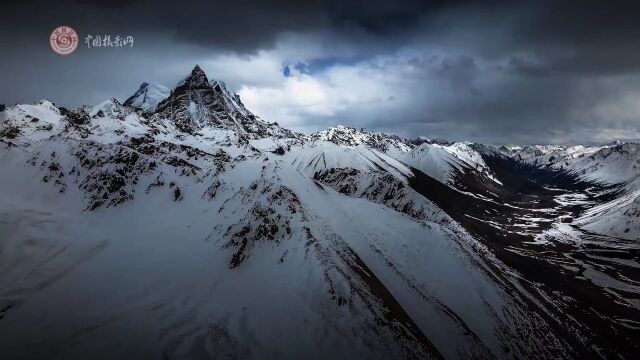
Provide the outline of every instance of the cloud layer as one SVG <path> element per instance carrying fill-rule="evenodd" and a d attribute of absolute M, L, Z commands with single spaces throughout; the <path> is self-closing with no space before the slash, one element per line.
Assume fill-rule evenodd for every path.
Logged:
<path fill-rule="evenodd" d="M 602 142 L 640 139 L 640 47 L 633 43 L 640 35 L 640 7 L 632 2 L 572 1 L 491 2 L 449 1 L 370 1 L 366 2 L 322 1 L 213 1 L 80 0 L 56 2 L 15 2 L 7 5 L 0 23 L 0 38 L 6 49 L 0 58 L 0 103 L 31 102 L 43 97 L 68 106 L 97 103 L 108 97 L 126 98 L 143 81 L 157 81 L 171 87 L 197 63 L 211 76 L 226 81 L 259 116 L 296 130 L 309 132 L 340 124 L 396 133 L 401 135 L 477 141 L 500 144 Z M 132 49 L 80 49 L 70 57 L 55 56 L 46 43 L 50 30 L 63 23 L 76 28 L 82 37 L 91 34 L 133 35 L 136 42 Z"/>

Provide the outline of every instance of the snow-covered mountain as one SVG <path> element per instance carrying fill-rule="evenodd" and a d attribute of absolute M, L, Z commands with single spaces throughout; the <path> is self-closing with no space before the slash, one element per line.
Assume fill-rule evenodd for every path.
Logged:
<path fill-rule="evenodd" d="M 465 143 L 455 143 L 444 145 L 433 143 L 424 143 L 411 151 L 403 154 L 398 157 L 401 161 L 414 167 L 424 172 L 430 176 L 444 183 L 456 186 L 456 177 L 471 173 L 477 173 L 499 184 L 501 184 L 484 161 L 480 154 Z"/>
<path fill-rule="evenodd" d="M 612 145 L 582 156 L 556 149 L 567 156 L 558 161 L 532 162 L 518 149 L 502 149 L 475 144 L 404 140 L 395 136 L 338 126 L 307 137 L 256 117 L 220 80 L 210 80 L 198 66 L 170 92 L 159 85 L 144 85 L 122 104 L 117 99 L 69 110 L 45 101 L 0 110 L 0 296 L 0 358 L 328 358 L 518 358 L 635 357 L 640 326 L 637 270 L 640 244 L 630 238 L 638 232 L 638 183 L 627 168 L 636 159 L 637 147 Z M 540 183 L 519 170 L 522 165 L 538 175 L 559 172 L 576 181 Z M 613 179 L 626 181 L 613 187 Z"/>
<path fill-rule="evenodd" d="M 394 135 L 390 135 L 382 133 L 370 132 L 365 129 L 358 130 L 354 128 L 339 125 L 317 133 L 311 134 L 308 138 L 311 142 L 308 147 L 315 148 L 320 148 L 325 152 L 327 147 L 334 147 L 325 143 L 315 147 L 316 142 L 328 142 L 338 145 L 338 153 L 342 154 L 353 149 L 373 149 L 405 164 L 416 168 L 444 183 L 453 184 L 456 174 L 468 171 L 477 171 L 497 181 L 483 160 L 481 154 L 470 147 L 468 143 L 446 143 L 436 142 L 425 139 L 407 140 Z M 345 167 L 354 167 L 343 164 L 330 162 L 330 164 L 322 168 Z M 313 164 L 316 157 L 311 157 L 308 162 Z M 332 159 L 340 158 L 339 154 L 330 158 Z M 314 171 L 320 170 L 314 167 Z"/>
<path fill-rule="evenodd" d="M 200 67 L 196 66 L 188 76 L 179 82 L 169 97 L 160 102 L 152 116 L 152 121 L 171 121 L 181 132 L 193 133 L 206 128 L 219 128 L 232 130 L 241 135 L 250 138 L 263 138 L 267 137 L 284 138 L 296 138 L 296 134 L 273 123 L 269 124 L 248 111 L 244 106 L 238 96 L 229 92 L 223 82 L 215 80 L 210 82 Z"/>
<path fill-rule="evenodd" d="M 157 83 L 148 83 L 144 82 L 136 92 L 124 102 L 124 105 L 139 108 L 145 111 L 150 112 L 156 109 L 157 105 L 171 95 L 171 90 Z"/>

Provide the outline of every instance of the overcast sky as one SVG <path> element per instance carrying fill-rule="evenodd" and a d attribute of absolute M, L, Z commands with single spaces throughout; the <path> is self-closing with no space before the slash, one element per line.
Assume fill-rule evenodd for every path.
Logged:
<path fill-rule="evenodd" d="M 64 106 L 94 105 L 112 96 L 124 101 L 144 81 L 154 81 L 171 88 L 198 63 L 210 77 L 222 80 L 239 94 L 246 106 L 264 119 L 306 133 L 341 124 L 403 135 L 503 144 L 528 143 L 590 143 L 640 139 L 640 5 L 622 1 L 534 1 L 528 2 L 474 1 L 273 1 L 59 0 L 3 2 L 0 18 L 0 104 L 31 103 L 44 97 Z M 68 56 L 59 56 L 51 50 L 47 41 L 52 30 L 59 25 L 70 25 L 80 34 L 80 49 Z M 85 36 L 106 34 L 135 37 L 133 48 L 86 48 Z"/>

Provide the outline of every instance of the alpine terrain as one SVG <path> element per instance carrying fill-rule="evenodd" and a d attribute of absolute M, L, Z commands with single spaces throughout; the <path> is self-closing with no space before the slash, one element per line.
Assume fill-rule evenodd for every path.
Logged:
<path fill-rule="evenodd" d="M 441 359 L 568 359 L 581 358 L 636 359 L 640 353 L 640 144 L 618 142 L 595 147 L 543 145 L 512 147 L 406 138 L 340 126 L 308 136 L 256 117 L 222 81 L 210 79 L 198 66 L 172 89 L 146 82 L 129 98 L 69 110 L 44 100 L 33 105 L 0 106 L 0 359 Z"/>

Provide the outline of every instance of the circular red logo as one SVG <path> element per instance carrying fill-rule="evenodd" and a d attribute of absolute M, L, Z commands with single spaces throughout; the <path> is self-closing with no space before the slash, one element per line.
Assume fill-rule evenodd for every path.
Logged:
<path fill-rule="evenodd" d="M 50 45 L 53 51 L 61 55 L 69 55 L 75 51 L 78 45 L 78 36 L 75 30 L 67 26 L 61 26 L 55 29 L 54 29 L 50 36 Z"/>

